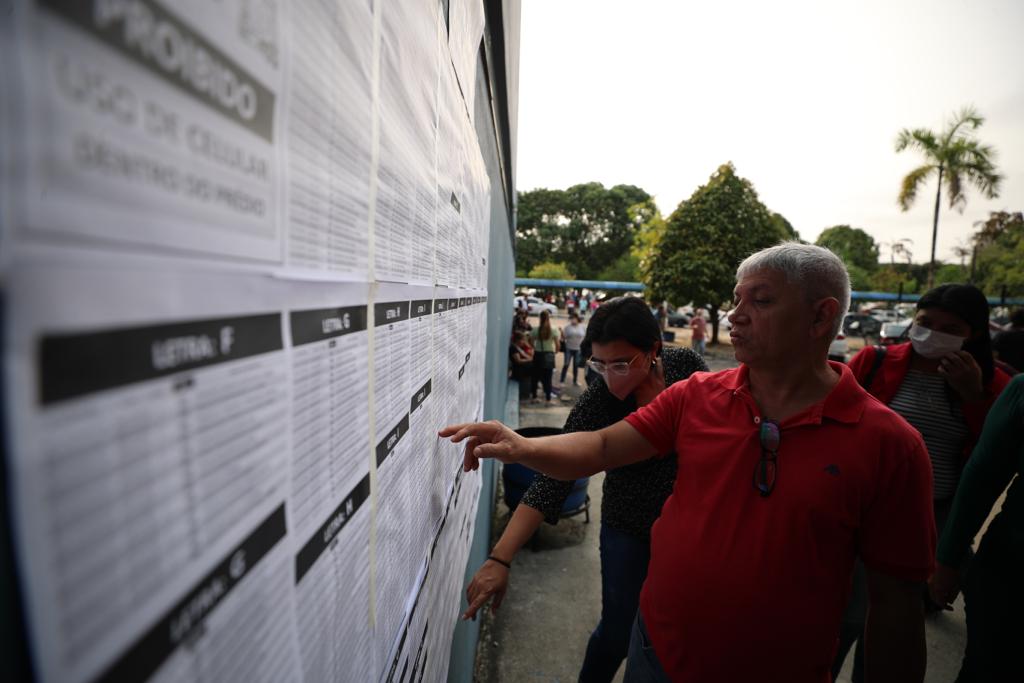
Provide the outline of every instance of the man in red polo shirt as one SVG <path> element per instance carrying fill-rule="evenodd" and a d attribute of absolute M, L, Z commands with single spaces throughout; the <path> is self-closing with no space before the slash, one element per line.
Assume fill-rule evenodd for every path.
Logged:
<path fill-rule="evenodd" d="M 738 268 L 731 336 L 739 368 L 716 373 L 699 373 L 668 388 L 653 402 L 608 429 L 527 440 L 497 422 L 447 427 L 440 435 L 467 441 L 464 468 L 475 469 L 481 456 L 519 462 L 557 478 L 573 479 L 666 453 L 678 453 L 679 470 L 674 489 L 651 533 L 651 558 L 627 663 L 626 681 L 773 681 L 827 683 L 855 556 L 861 555 L 868 572 L 870 601 L 866 638 L 867 681 L 921 682 L 926 668 L 921 585 L 931 574 L 935 541 L 929 458 L 919 434 L 894 413 L 864 392 L 845 365 L 827 362 L 827 350 L 849 305 L 849 280 L 841 260 L 821 247 L 788 243 L 753 254 Z"/>

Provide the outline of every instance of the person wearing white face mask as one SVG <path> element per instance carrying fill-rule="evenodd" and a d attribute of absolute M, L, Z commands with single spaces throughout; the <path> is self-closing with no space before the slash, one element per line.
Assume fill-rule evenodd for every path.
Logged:
<path fill-rule="evenodd" d="M 989 410 L 1009 380 L 1009 376 L 995 366 L 988 329 L 989 307 L 983 292 L 970 285 L 946 284 L 930 290 L 920 298 L 912 325 L 907 332 L 908 342 L 887 347 L 866 347 L 850 361 L 850 367 L 859 382 L 874 396 L 900 415 L 922 434 L 932 464 L 935 521 L 938 533 L 942 533 L 964 465 L 980 435 Z M 852 682 L 859 683 L 862 679 L 864 601 L 857 598 L 859 586 L 855 582 L 854 597 L 847 609 L 833 673 L 837 674 L 850 647 L 857 642 Z"/>
<path fill-rule="evenodd" d="M 650 554 L 650 530 L 674 484 L 677 467 L 673 458 L 652 458 L 626 467 L 608 470 L 604 481 L 601 514 L 600 547 L 602 586 L 602 616 L 588 643 L 579 678 L 582 683 L 601 683 L 612 680 L 626 654 Z M 564 432 L 596 431 L 618 421 L 638 408 L 653 401 L 664 389 L 698 371 L 709 370 L 703 360 L 691 349 L 662 348 L 661 330 L 643 299 L 622 296 L 605 303 L 594 313 L 586 329 L 586 340 L 593 350 L 587 366 L 600 375 L 579 398 L 565 423 Z M 574 483 L 538 474 L 515 510 L 508 525 L 487 559 L 476 573 L 467 590 L 468 608 L 462 618 L 472 618 L 488 600 L 497 611 L 507 590 L 513 558 L 545 520 L 555 524 Z"/>

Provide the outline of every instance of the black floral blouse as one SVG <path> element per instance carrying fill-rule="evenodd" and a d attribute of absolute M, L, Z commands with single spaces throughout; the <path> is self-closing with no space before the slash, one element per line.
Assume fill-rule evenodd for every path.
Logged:
<path fill-rule="evenodd" d="M 643 539 L 649 539 L 651 526 L 660 514 L 662 506 L 672 490 L 677 470 L 677 461 L 673 454 L 606 471 L 603 488 L 602 523 L 621 532 Z M 636 410 L 637 404 L 632 395 L 622 402 L 611 394 L 602 379 L 598 379 L 580 396 L 565 423 L 563 432 L 595 431 L 614 424 Z M 521 501 L 544 514 L 545 522 L 557 524 L 563 504 L 571 492 L 572 482 L 559 481 L 538 473 Z M 686 378 L 695 372 L 709 370 L 702 357 L 691 350 L 683 348 L 665 348 L 662 357 L 666 386 Z"/>

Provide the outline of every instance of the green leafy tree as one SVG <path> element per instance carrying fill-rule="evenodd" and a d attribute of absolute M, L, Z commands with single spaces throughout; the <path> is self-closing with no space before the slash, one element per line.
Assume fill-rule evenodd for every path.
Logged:
<path fill-rule="evenodd" d="M 657 252 L 666 229 L 666 222 L 652 199 L 648 202 L 636 205 L 630 209 L 638 226 L 631 252 L 637 264 L 637 278 L 646 281 L 653 259 Z"/>
<path fill-rule="evenodd" d="M 878 268 L 879 248 L 874 239 L 866 232 L 859 228 L 853 228 L 847 225 L 838 225 L 824 229 L 815 242 L 816 245 L 827 248 L 844 260 L 848 267 L 854 266 L 869 273 Z"/>
<path fill-rule="evenodd" d="M 872 291 L 897 293 L 902 282 L 904 293 L 917 293 L 919 288 L 919 283 L 909 272 L 908 268 L 901 264 L 882 266 L 870 275 L 868 289 Z"/>
<path fill-rule="evenodd" d="M 558 254 L 562 245 L 562 222 L 568 222 L 561 214 L 565 191 L 540 188 L 527 192 L 520 192 L 518 196 L 516 235 L 516 261 L 517 273 L 528 274 L 533 267 L 551 258 L 552 254 Z"/>
<path fill-rule="evenodd" d="M 779 233 L 768 209 L 761 203 L 751 182 L 737 175 L 732 164 L 728 163 L 719 167 L 706 184 L 698 188 L 690 198 L 681 203 L 668 219 L 664 232 L 644 274 L 648 299 L 655 302 L 664 299 L 679 304 L 693 301 L 697 305 L 709 304 L 716 310 L 726 306 L 732 298 L 735 270 L 741 260 L 753 252 L 780 242 Z M 718 344 L 718 317 L 712 315 L 713 330 L 711 344 Z"/>
<path fill-rule="evenodd" d="M 597 181 L 573 186 L 565 190 L 539 189 L 519 194 L 517 213 L 517 267 L 528 271 L 538 264 L 547 261 L 566 263 L 582 279 L 592 279 L 631 248 L 639 225 L 631 208 L 651 201 L 651 196 L 640 188 L 630 185 L 618 185 L 607 189 Z"/>
<path fill-rule="evenodd" d="M 854 264 L 847 263 L 847 270 L 849 274 L 852 290 L 859 291 L 869 290 L 871 286 L 871 272 Z"/>
<path fill-rule="evenodd" d="M 934 282 L 935 286 L 951 283 L 965 283 L 967 280 L 967 274 L 963 266 L 956 264 L 939 263 L 936 267 L 934 278 Z"/>
<path fill-rule="evenodd" d="M 776 212 L 771 214 L 772 221 L 775 226 L 778 233 L 780 241 L 802 241 L 798 233 L 788 220 L 780 214 Z"/>
<path fill-rule="evenodd" d="M 989 219 L 980 224 L 980 228 L 974 238 L 976 248 L 975 271 L 974 282 L 989 295 L 1000 296 L 1005 288 L 1007 295 L 1013 297 L 1024 296 L 1024 214 L 1020 212 L 1010 212 L 1000 211 L 990 213 Z"/>
<path fill-rule="evenodd" d="M 928 287 L 933 285 L 935 269 L 935 251 L 942 190 L 946 188 L 950 208 L 957 208 L 961 213 L 966 204 L 965 184 L 974 185 L 987 199 L 998 197 L 1002 177 L 996 170 L 994 162 L 996 154 L 993 147 L 981 143 L 974 133 L 984 122 L 984 118 L 972 107 L 966 107 L 952 117 L 940 134 L 924 128 L 900 130 L 896 143 L 896 152 L 913 149 L 922 153 L 925 163 L 911 171 L 903 179 L 898 201 L 902 211 L 907 211 L 913 204 L 922 185 L 934 175 L 937 179 L 930 261 L 928 271 Z"/>
<path fill-rule="evenodd" d="M 529 278 L 545 279 L 568 280 L 576 279 L 564 263 L 544 262 L 532 267 L 528 273 Z"/>
<path fill-rule="evenodd" d="M 631 252 L 626 252 L 597 274 L 597 279 L 604 281 L 633 282 L 639 281 L 639 259 Z"/>

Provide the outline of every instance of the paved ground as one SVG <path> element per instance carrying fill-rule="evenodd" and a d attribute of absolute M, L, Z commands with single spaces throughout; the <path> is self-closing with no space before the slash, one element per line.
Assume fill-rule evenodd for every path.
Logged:
<path fill-rule="evenodd" d="M 515 560 L 505 601 L 497 614 L 484 613 L 475 678 L 483 683 L 575 682 L 590 632 L 596 623 L 600 613 L 600 573 L 598 546 L 602 474 L 590 481 L 591 515 L 589 525 L 580 517 L 562 520 L 555 526 L 543 525 L 534 540 L 534 549 L 524 548 Z M 958 600 L 955 611 L 930 617 L 927 624 L 929 665 L 926 680 L 930 683 L 945 683 L 955 680 L 965 639 L 962 603 Z M 570 384 L 553 407 L 522 404 L 519 409 L 521 426 L 544 426 L 561 427 L 579 390 Z M 713 349 L 708 365 L 717 370 L 735 366 L 725 335 L 726 346 Z M 492 538 L 497 539 L 508 520 L 508 508 L 499 500 L 496 505 Z M 688 331 L 676 330 L 678 343 L 689 344 Z M 848 683 L 850 661 L 838 681 Z M 617 681 L 623 676 L 620 668 Z M 564 324 L 556 318 L 555 325 Z"/>

